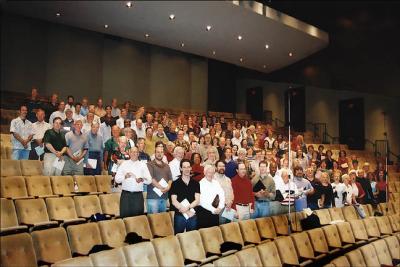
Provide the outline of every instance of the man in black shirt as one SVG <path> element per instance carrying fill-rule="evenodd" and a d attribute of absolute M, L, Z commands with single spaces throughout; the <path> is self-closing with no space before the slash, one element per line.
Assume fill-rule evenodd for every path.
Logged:
<path fill-rule="evenodd" d="M 36 111 L 41 108 L 42 108 L 42 104 L 40 100 L 39 100 L 37 88 L 33 87 L 31 91 L 31 97 L 27 99 L 26 98 L 25 104 L 28 110 L 27 119 L 31 122 L 33 123 L 37 121 L 36 115 Z"/>
<path fill-rule="evenodd" d="M 67 150 L 67 146 L 65 138 L 65 133 L 61 130 L 62 124 L 62 120 L 59 116 L 53 119 L 53 128 L 46 131 L 43 138 L 43 143 L 45 144 L 44 167 L 44 175 L 48 176 L 55 175 L 61 175 L 62 168 L 60 169 L 55 168 L 54 165 L 55 160 L 63 161 L 63 155 Z"/>
<path fill-rule="evenodd" d="M 45 115 L 46 113 L 46 118 L 45 120 L 50 123 L 49 120 L 50 116 L 54 111 L 58 110 L 58 95 L 54 93 L 53 93 L 50 98 L 50 102 L 44 105 Z"/>
<path fill-rule="evenodd" d="M 191 163 L 188 159 L 183 159 L 180 163 L 181 174 L 178 179 L 173 182 L 170 189 L 171 201 L 172 204 L 171 209 L 175 211 L 174 220 L 174 228 L 175 234 L 184 232 L 185 231 L 197 230 L 197 219 L 196 214 L 194 208 L 199 205 L 200 199 L 200 187 L 199 183 L 190 177 L 191 167 Z"/>

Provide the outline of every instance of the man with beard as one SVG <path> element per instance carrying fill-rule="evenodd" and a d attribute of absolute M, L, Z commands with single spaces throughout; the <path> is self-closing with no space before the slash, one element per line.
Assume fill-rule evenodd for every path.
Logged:
<path fill-rule="evenodd" d="M 295 166 L 294 169 L 294 180 L 293 180 L 297 187 L 301 196 L 295 201 L 296 211 L 301 211 L 305 208 L 307 207 L 307 196 L 313 193 L 314 190 L 311 184 L 307 179 L 303 178 L 303 168 L 300 166 Z"/>
<path fill-rule="evenodd" d="M 221 160 L 220 160 L 216 162 L 216 172 L 214 175 L 214 179 L 218 181 L 222 188 L 225 194 L 225 208 L 228 212 L 230 210 L 232 205 L 234 196 L 233 194 L 233 190 L 232 186 L 231 179 L 226 176 L 225 173 L 225 162 Z M 220 224 L 222 224 L 230 222 L 229 220 L 221 216 L 219 217 Z M 222 211 L 220 214 L 224 213 Z"/>
<path fill-rule="evenodd" d="M 255 207 L 254 209 L 255 211 L 252 218 L 258 218 L 265 217 L 269 216 L 270 212 L 270 201 L 275 198 L 276 190 L 274 181 L 272 177 L 268 174 L 267 169 L 267 162 L 261 161 L 259 164 L 259 174 L 252 178 L 251 182 L 253 186 L 253 191 L 256 198 Z"/>

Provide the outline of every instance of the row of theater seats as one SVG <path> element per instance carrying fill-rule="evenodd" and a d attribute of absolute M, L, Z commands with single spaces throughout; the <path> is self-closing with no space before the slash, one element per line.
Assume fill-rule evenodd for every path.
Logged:
<path fill-rule="evenodd" d="M 399 240 L 400 236 L 400 217 L 398 213 L 394 215 L 353 220 L 325 226 L 306 231 L 289 233 L 287 216 L 282 215 L 235 222 L 213 227 L 182 233 L 175 236 L 170 233 L 166 237 L 160 238 L 153 233 L 154 228 L 165 228 L 164 224 L 172 225 L 171 217 L 167 212 L 148 216 L 141 216 L 74 225 L 69 225 L 67 229 L 60 227 L 26 233 L 10 235 L 1 237 L 2 252 L 2 266 L 35 266 L 36 262 L 43 263 L 57 263 L 53 266 L 182 266 L 188 263 L 205 264 L 212 266 L 270 266 L 319 264 L 326 263 L 335 258 L 359 247 L 378 240 L 384 240 L 388 246 L 381 249 L 386 252 L 385 261 L 378 261 L 382 264 L 388 264 L 387 259 L 394 260 L 400 260 Z M 150 241 L 128 246 L 125 242 L 126 233 L 134 232 Z M 70 258 L 79 255 L 86 255 L 95 244 L 107 244 L 114 249 L 79 257 Z M 238 251 L 232 249 L 221 253 L 221 245 L 225 242 L 232 242 L 242 245 L 242 249 Z M 158 225 L 151 225 L 151 231 L 149 224 L 152 220 Z M 352 266 L 377 266 L 375 265 L 355 265 L 351 262 Z"/>
<path fill-rule="evenodd" d="M 5 159 L 1 159 L 0 169 L 1 173 L 1 177 L 12 176 L 26 176 L 39 175 L 43 175 L 43 169 L 42 162 L 37 160 L 17 160 Z"/>

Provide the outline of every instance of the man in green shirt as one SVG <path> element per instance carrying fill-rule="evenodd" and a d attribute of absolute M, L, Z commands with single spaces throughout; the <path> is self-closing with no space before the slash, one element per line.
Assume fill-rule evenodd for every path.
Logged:
<path fill-rule="evenodd" d="M 44 152 L 45 150 L 44 161 L 44 175 L 48 176 L 55 175 L 61 175 L 62 169 L 54 167 L 55 160 L 63 161 L 63 155 L 67 150 L 67 146 L 65 138 L 65 133 L 61 131 L 62 125 L 62 118 L 57 117 L 53 119 L 53 128 L 46 131 L 43 138 L 43 141 L 45 145 Z"/>

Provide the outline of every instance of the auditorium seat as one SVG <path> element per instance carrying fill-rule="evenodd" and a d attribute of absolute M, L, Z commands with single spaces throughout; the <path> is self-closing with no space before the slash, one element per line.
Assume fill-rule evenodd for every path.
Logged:
<path fill-rule="evenodd" d="M 75 255 L 88 255 L 89 251 L 91 250 L 93 246 L 103 244 L 101 237 L 100 231 L 97 223 L 86 223 L 82 224 L 76 225 L 71 225 L 67 227 L 67 231 L 70 244 L 71 252 Z"/>
<path fill-rule="evenodd" d="M 58 222 L 67 224 L 85 222 L 85 219 L 79 218 L 78 217 L 76 211 L 75 204 L 72 198 L 70 197 L 60 197 L 58 198 L 46 198 L 46 205 L 50 220 L 58 221 Z"/>
<path fill-rule="evenodd" d="M 109 175 L 95 175 L 95 181 L 97 189 L 98 192 L 109 193 L 111 193 L 111 181 L 112 177 Z"/>
<path fill-rule="evenodd" d="M 293 266 L 293 265 L 297 266 L 301 265 L 302 266 L 307 265 L 312 263 L 312 261 L 310 260 L 305 260 L 301 262 L 299 261 L 299 257 L 297 253 L 296 249 L 290 236 L 284 236 L 278 238 L 274 241 L 276 245 L 279 252 L 280 258 L 283 264 L 286 265 Z"/>
<path fill-rule="evenodd" d="M 325 257 L 327 255 L 323 253 L 322 253 L 318 255 L 315 255 L 311 242 L 306 232 L 301 232 L 293 234 L 292 233 L 291 237 L 297 250 L 298 256 L 302 258 L 314 261 L 319 260 Z"/>
<path fill-rule="evenodd" d="M 330 225 L 322 227 L 322 229 L 325 235 L 327 241 L 328 247 L 333 248 L 344 249 L 348 249 L 352 247 L 354 245 L 352 244 L 344 244 L 341 239 L 336 225 Z"/>
<path fill-rule="evenodd" d="M 240 244 L 244 247 L 242 249 L 249 247 L 254 246 L 254 244 L 245 244 L 241 234 L 239 224 L 236 222 L 230 222 L 232 223 L 223 224 L 219 226 L 220 228 L 225 242 L 233 242 L 239 244 Z"/>
<path fill-rule="evenodd" d="M 161 213 L 149 214 L 148 217 L 151 229 L 154 237 L 164 237 L 172 235 L 174 235 L 174 231 L 170 217 L 169 213 L 167 212 L 163 212 Z"/>
<path fill-rule="evenodd" d="M 42 176 L 43 174 L 43 169 L 42 162 L 38 160 L 20 160 L 20 166 L 22 173 L 23 176 Z"/>
<path fill-rule="evenodd" d="M 64 228 L 60 227 L 54 228 L 32 232 L 31 236 L 33 241 L 37 259 L 39 263 L 45 264 L 54 263 L 58 261 L 64 260 L 72 257 L 71 252 L 68 241 L 67 235 Z"/>
<path fill-rule="evenodd" d="M 94 176 L 90 176 L 76 175 L 72 177 L 74 177 L 74 180 L 77 184 L 78 188 L 78 192 L 92 193 L 93 194 L 100 193 L 97 191 L 96 182 Z"/>
<path fill-rule="evenodd" d="M 130 245 L 123 247 L 123 249 L 125 257 L 127 264 L 127 266 L 137 267 L 142 266 L 159 266 L 159 265 L 155 251 L 152 243 L 150 242 L 143 242 L 131 245 Z"/>
<path fill-rule="evenodd" d="M 341 256 L 337 258 L 336 258 L 330 262 L 332 263 L 330 264 L 333 264 L 333 266 L 338 267 L 351 267 L 350 263 L 347 257 L 345 256 Z"/>
<path fill-rule="evenodd" d="M 361 251 L 364 258 L 364 260 L 367 266 L 380 266 L 380 264 L 379 259 L 373 244 L 368 244 L 361 247 L 360 248 Z"/>
<path fill-rule="evenodd" d="M 142 216 L 138 216 L 128 217 L 123 219 L 125 226 L 126 232 L 129 233 L 134 232 L 136 233 L 143 238 L 149 240 L 153 239 L 153 235 L 146 215 L 140 215 Z"/>
<path fill-rule="evenodd" d="M 115 248 L 117 249 L 108 250 L 95 253 L 91 254 L 90 257 L 92 262 L 94 266 L 99 267 L 109 267 L 113 266 L 118 267 L 124 267 L 128 266 L 124 255 L 123 248 Z"/>
<path fill-rule="evenodd" d="M 184 260 L 183 256 L 181 252 L 181 248 L 177 237 L 172 235 L 167 237 L 154 239 L 150 242 L 152 242 L 155 249 L 159 265 L 162 266 L 184 266 Z"/>
<path fill-rule="evenodd" d="M 239 221 L 239 224 L 242 236 L 243 239 L 245 244 L 252 244 L 257 245 L 264 242 L 265 242 L 269 241 L 267 240 L 262 241 L 259 234 L 255 220 L 251 219 L 253 220 L 247 220 Z"/>
<path fill-rule="evenodd" d="M 389 221 L 394 232 L 399 232 L 400 230 L 400 218 L 398 214 L 396 214 L 388 216 Z"/>
<path fill-rule="evenodd" d="M 286 214 L 284 214 L 280 215 L 272 216 L 272 218 L 275 228 L 277 234 L 280 235 L 289 235 L 289 227 L 288 220 Z"/>
<path fill-rule="evenodd" d="M 236 253 L 236 255 L 239 260 L 240 264 L 241 267 L 261 267 L 263 266 L 258 252 L 256 248 L 255 247 L 251 247 L 240 251 Z"/>
<path fill-rule="evenodd" d="M 368 235 L 368 237 L 373 238 L 380 238 L 381 234 L 379 230 L 378 226 L 376 222 L 375 217 L 370 217 L 372 218 L 367 218 L 362 220 L 362 222 L 363 222 Z"/>
<path fill-rule="evenodd" d="M 238 258 L 235 254 L 231 255 L 228 256 L 224 257 L 223 257 L 213 262 L 214 266 L 217 267 L 225 267 L 240 266 L 240 262 Z"/>
<path fill-rule="evenodd" d="M 383 239 L 386 242 L 390 252 L 392 259 L 399 261 L 400 261 L 400 243 L 399 239 L 394 236 L 390 236 Z"/>
<path fill-rule="evenodd" d="M 218 258 L 218 256 L 213 256 L 207 257 L 206 254 L 199 231 L 188 231 L 190 232 L 180 233 L 176 235 L 179 241 L 183 256 L 185 260 L 189 260 L 198 262 L 202 264 L 204 264 L 209 262 Z"/>
<path fill-rule="evenodd" d="M 258 229 L 258 231 L 262 240 L 269 239 L 273 239 L 277 237 L 277 233 L 276 233 L 274 224 L 271 217 L 261 217 L 263 218 L 259 218 L 255 219 L 256 224 Z"/>
<path fill-rule="evenodd" d="M 294 232 L 301 232 L 302 230 L 301 222 L 300 221 L 305 218 L 305 213 L 303 212 L 294 212 L 290 214 L 290 220 L 291 230 Z"/>
<path fill-rule="evenodd" d="M 98 213 L 102 214 L 102 211 L 99 199 L 97 195 L 89 195 L 85 196 L 75 196 L 74 199 L 76 209 L 78 217 L 86 218 L 86 219 L 90 218 L 94 214 Z"/>
<path fill-rule="evenodd" d="M 366 241 L 372 241 L 377 239 L 377 237 L 369 237 L 365 226 L 363 223 L 363 220 L 359 219 L 360 220 L 353 220 L 349 222 L 351 226 L 352 230 L 353 233 L 356 240 L 357 241 L 361 241 L 359 240 Z M 365 218 L 364 220 L 366 220 Z"/>
<path fill-rule="evenodd" d="M 28 225 L 33 230 L 50 227 L 59 225 L 56 221 L 50 221 L 49 218 L 44 200 L 45 199 L 38 199 L 16 200 L 15 203 L 19 224 Z"/>
<path fill-rule="evenodd" d="M 332 220 L 328 209 L 320 209 L 315 211 L 316 215 L 319 217 L 321 225 L 329 225 Z"/>
<path fill-rule="evenodd" d="M 282 266 L 282 262 L 280 258 L 278 250 L 276 246 L 275 242 L 267 242 L 257 246 L 257 249 L 259 253 L 262 264 L 265 267 L 271 267 Z"/>
<path fill-rule="evenodd" d="M 371 244 L 374 246 L 376 253 L 378 257 L 379 262 L 381 266 L 383 265 L 390 266 L 393 264 L 391 255 L 388 247 L 386 242 L 382 239 L 380 240 L 375 241 Z"/>
<path fill-rule="evenodd" d="M 330 214 L 331 220 L 334 221 L 340 221 L 338 220 L 344 221 L 345 219 L 341 208 L 337 208 L 336 207 L 332 208 L 329 208 L 328 210 Z"/>
<path fill-rule="evenodd" d="M 221 255 L 220 246 L 224 241 L 222 233 L 220 227 L 217 226 L 213 226 L 215 227 L 203 228 L 199 229 L 199 230 L 206 253 L 217 255 Z M 221 254 L 224 256 L 234 253 L 237 250 L 231 250 L 223 253 Z"/>
<path fill-rule="evenodd" d="M 12 176 L 10 177 L 3 177 L 2 176 L 0 186 L 1 184 L 1 197 L 4 198 L 18 199 L 19 198 L 30 198 L 32 197 L 28 197 L 28 192 L 26 188 L 26 185 L 24 177 L 20 176 Z"/>
<path fill-rule="evenodd" d="M 347 256 L 349 263 L 350 261 L 350 266 L 366 266 L 366 264 L 362 253 L 361 250 L 357 249 L 358 250 L 353 250 L 347 253 L 346 254 L 346 258 Z"/>
<path fill-rule="evenodd" d="M 113 217 L 119 217 L 120 215 L 120 193 L 111 193 L 109 194 L 105 194 L 99 195 L 99 198 L 102 210 L 104 214 L 107 214 Z"/>
<path fill-rule="evenodd" d="M 358 219 L 358 216 L 356 211 L 354 207 L 352 206 L 346 206 L 342 208 L 342 210 L 343 214 L 346 221 L 354 220 Z"/>
<path fill-rule="evenodd" d="M 374 210 L 372 205 L 370 204 L 366 204 L 368 211 L 370 215 L 370 216 L 374 216 Z"/>
<path fill-rule="evenodd" d="M 115 248 L 120 247 L 125 245 L 124 241 L 127 233 L 125 227 L 124 223 L 122 219 L 116 219 L 114 220 L 109 220 L 99 221 L 98 223 L 103 243 L 108 245 L 111 247 Z"/>
<path fill-rule="evenodd" d="M 0 215 L 1 213 L 0 221 L 1 219 L 0 230 L 1 234 L 8 233 L 13 233 L 21 231 L 28 231 L 27 226 L 23 225 L 18 225 L 18 220 L 14 204 L 12 200 L 1 198 L 1 204 Z"/>
<path fill-rule="evenodd" d="M 382 213 L 383 215 L 387 215 L 388 211 L 388 208 L 387 203 L 379 203 L 378 207 L 378 211 Z"/>
<path fill-rule="evenodd" d="M 52 189 L 50 179 L 48 176 L 28 176 L 24 178 L 26 179 L 25 180 L 29 196 L 40 197 L 53 197 L 57 195 L 54 195 Z"/>
<path fill-rule="evenodd" d="M 56 263 L 51 266 L 53 267 L 93 267 L 93 265 L 90 257 L 86 256 L 82 256 L 80 257 L 76 257 L 72 258 L 57 262 Z"/>
<path fill-rule="evenodd" d="M 20 233 L 18 234 L 4 236 L 0 237 L 1 253 L 1 266 L 5 267 L 18 266 L 37 266 L 36 256 L 31 235 L 27 233 Z"/>
<path fill-rule="evenodd" d="M 0 172 L 2 177 L 15 176 L 22 176 L 22 172 L 20 168 L 20 164 L 18 160 L 4 159 L 3 158 L 0 162 L 0 168 L 1 172 Z"/>
<path fill-rule="evenodd" d="M 343 222 L 336 224 L 339 234 L 340 238 L 344 244 L 348 244 L 359 245 L 363 244 L 367 241 L 361 241 L 363 240 L 356 241 L 356 239 L 351 228 L 351 226 L 349 222 Z"/>
<path fill-rule="evenodd" d="M 306 231 L 308 234 L 315 252 L 326 254 L 333 254 L 338 252 L 340 250 L 337 248 L 330 248 L 326 239 L 324 232 L 321 228 L 317 228 Z"/>
<path fill-rule="evenodd" d="M 377 224 L 379 230 L 382 236 L 383 235 L 392 235 L 393 233 L 393 231 L 388 217 L 386 216 L 383 216 L 379 217 L 375 217 L 375 220 Z"/>
<path fill-rule="evenodd" d="M 50 178 L 52 186 L 53 192 L 55 194 L 62 196 L 73 196 L 74 194 L 74 181 L 72 176 L 51 176 Z"/>

